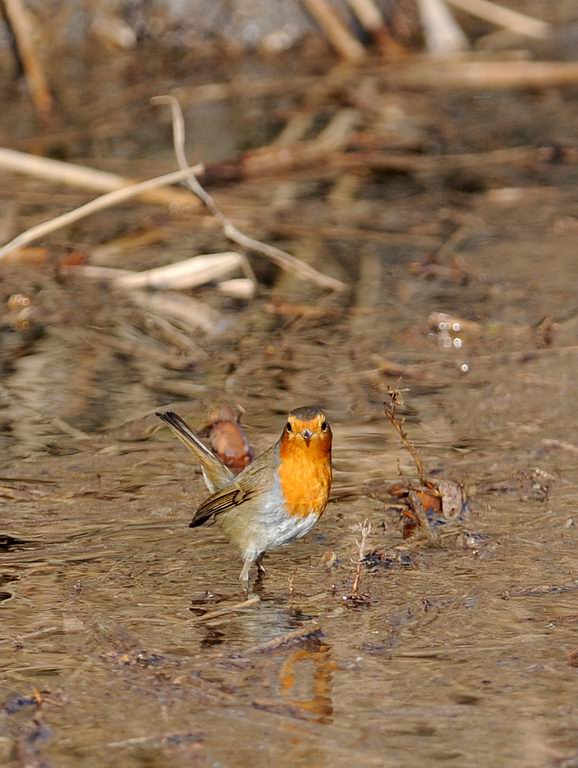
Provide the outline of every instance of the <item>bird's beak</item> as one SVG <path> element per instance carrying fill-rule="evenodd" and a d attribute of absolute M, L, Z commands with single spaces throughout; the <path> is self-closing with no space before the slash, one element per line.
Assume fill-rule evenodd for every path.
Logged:
<path fill-rule="evenodd" d="M 313 433 L 308 429 L 306 429 L 301 432 L 307 446 L 309 446 Z"/>

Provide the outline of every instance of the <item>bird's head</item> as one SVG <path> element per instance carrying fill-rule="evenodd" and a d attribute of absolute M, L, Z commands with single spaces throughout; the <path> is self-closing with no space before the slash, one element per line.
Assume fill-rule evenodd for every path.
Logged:
<path fill-rule="evenodd" d="M 324 413 L 319 407 L 302 407 L 293 410 L 288 414 L 287 421 L 281 439 L 282 446 L 289 450 L 296 449 L 311 450 L 317 452 L 327 453 L 331 451 L 332 437 L 332 431 Z"/>

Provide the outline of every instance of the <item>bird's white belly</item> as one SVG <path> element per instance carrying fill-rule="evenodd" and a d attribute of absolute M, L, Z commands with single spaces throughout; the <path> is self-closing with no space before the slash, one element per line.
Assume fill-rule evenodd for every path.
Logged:
<path fill-rule="evenodd" d="M 261 525 L 264 532 L 265 545 L 263 550 L 281 547 L 303 536 L 312 528 L 319 518 L 319 514 L 315 512 L 304 515 L 291 515 L 286 511 L 285 506 L 281 498 L 280 488 L 275 486 L 261 512 Z"/>

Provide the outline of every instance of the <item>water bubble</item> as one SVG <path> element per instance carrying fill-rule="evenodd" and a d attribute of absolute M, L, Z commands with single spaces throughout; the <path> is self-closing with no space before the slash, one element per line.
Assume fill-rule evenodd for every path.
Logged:
<path fill-rule="evenodd" d="M 243 30 L 243 37 L 247 44 L 251 45 L 256 43 L 261 35 L 261 29 L 259 25 L 253 22 L 248 23 Z"/>

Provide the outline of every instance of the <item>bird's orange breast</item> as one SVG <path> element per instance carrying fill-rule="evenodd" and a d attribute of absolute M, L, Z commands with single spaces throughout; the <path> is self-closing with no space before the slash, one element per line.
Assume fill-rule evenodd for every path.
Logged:
<path fill-rule="evenodd" d="M 331 458 L 331 450 L 324 444 L 317 444 L 313 441 L 310 446 L 293 446 L 282 441 L 280 447 L 280 459 L 279 472 L 281 487 L 287 512 L 291 515 L 305 517 L 311 514 L 321 515 L 325 509 L 329 498 L 332 477 Z"/>

